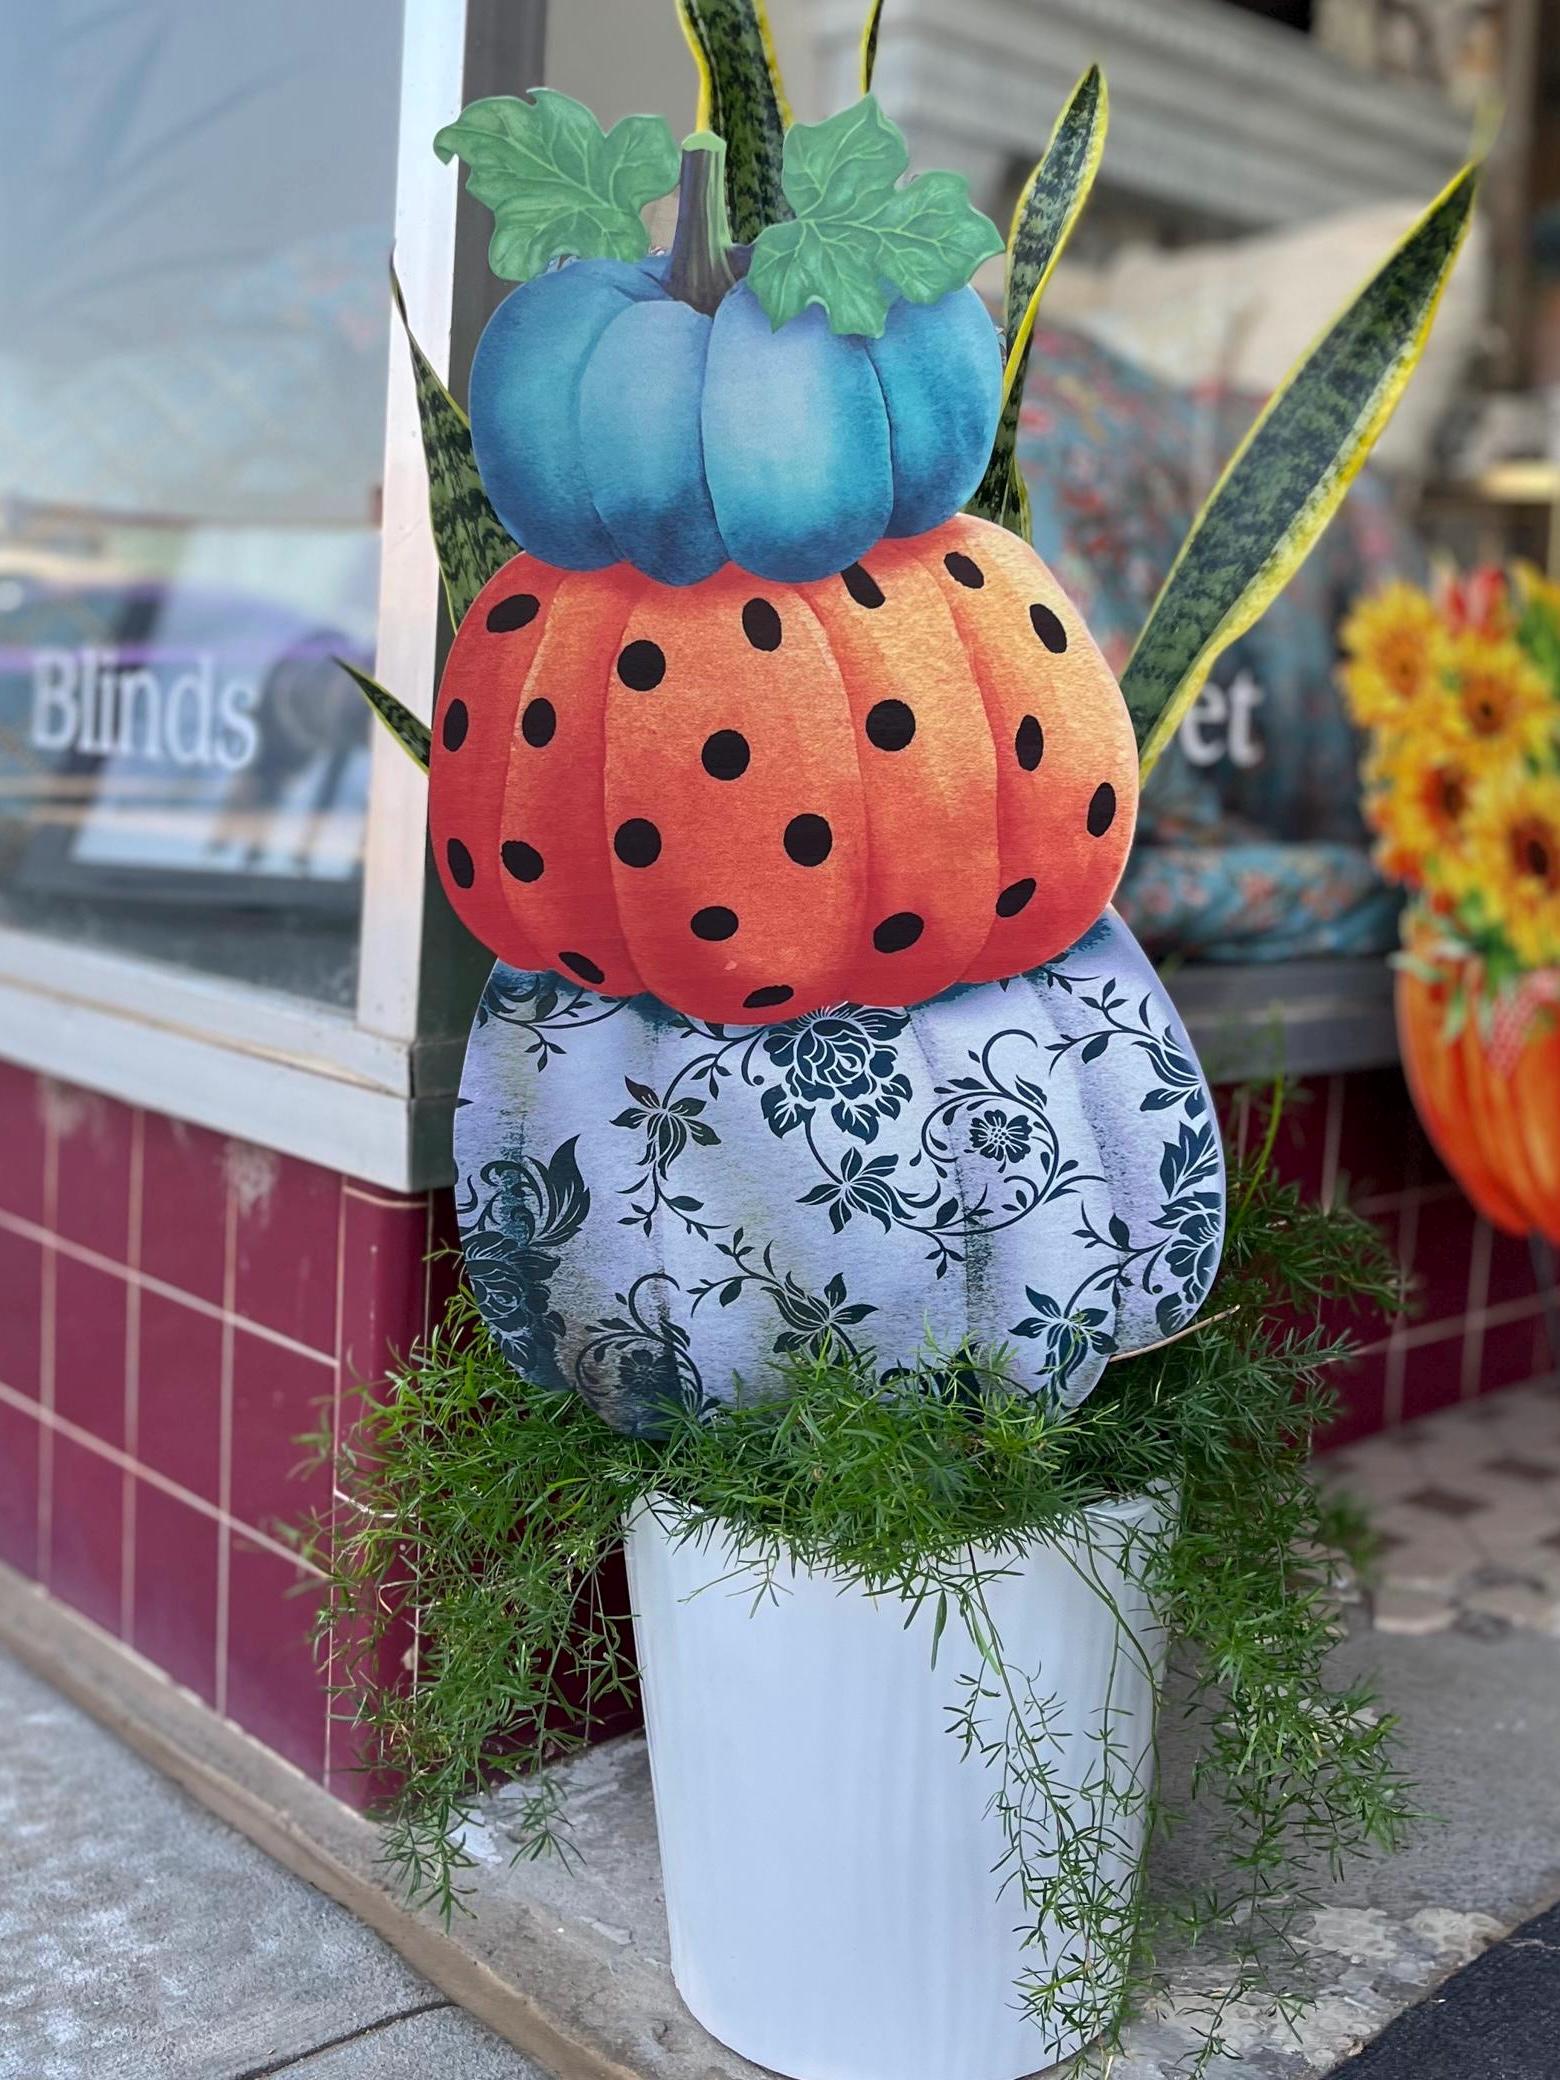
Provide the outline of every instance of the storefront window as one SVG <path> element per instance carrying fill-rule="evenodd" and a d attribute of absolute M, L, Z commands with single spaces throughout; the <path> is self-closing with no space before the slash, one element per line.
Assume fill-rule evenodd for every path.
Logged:
<path fill-rule="evenodd" d="M 194 0 L 0 0 L 9 52 L 0 83 L 0 924 L 349 1005 L 354 997 L 369 753 L 367 713 L 335 658 L 372 666 L 375 630 L 402 27 L 399 0 L 272 0 L 260 9 Z"/>

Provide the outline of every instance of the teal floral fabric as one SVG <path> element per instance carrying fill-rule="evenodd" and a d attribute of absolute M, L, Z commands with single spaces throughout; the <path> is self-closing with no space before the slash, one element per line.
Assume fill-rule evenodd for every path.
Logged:
<path fill-rule="evenodd" d="M 1335 684 L 1336 630 L 1357 595 L 1393 576 L 1422 579 L 1425 552 L 1398 514 L 1388 488 L 1367 469 L 1303 566 L 1256 624 L 1215 665 L 1213 679 L 1221 690 L 1246 682 L 1258 697 L 1250 717 L 1250 757 L 1194 764 L 1181 740 L 1173 741 L 1151 777 L 1140 806 L 1136 843 L 1115 901 L 1150 955 L 1237 962 L 1380 953 L 1397 944 L 1397 900 L 1373 873 L 1359 803 L 1359 744 Z M 1031 496 L 1034 543 L 1078 607 L 1114 669 L 1120 670 L 1218 468 L 1248 429 L 1256 401 L 1227 393 L 1179 391 L 1077 332 L 1041 327 L 1034 336 L 1017 450 Z"/>
<path fill-rule="evenodd" d="M 1134 931 L 1151 951 L 1210 962 L 1277 962 L 1328 955 L 1352 957 L 1396 946 L 1401 894 L 1377 878 L 1369 855 L 1362 847 L 1324 843 L 1258 843 L 1140 846 L 1132 859 L 1118 900 Z"/>
<path fill-rule="evenodd" d="M 1178 1017 L 1134 938 L 1110 912 L 1062 958 L 1010 982 L 959 987 L 908 1011 L 847 1005 L 758 1029 L 690 1021 L 647 996 L 611 1001 L 550 976 L 494 967 L 469 1043 L 455 1132 L 459 1216 L 471 1289 L 506 1355 L 522 1377 L 580 1392 L 617 1428 L 653 1434 L 672 1403 L 698 1408 L 775 1391 L 787 1357 L 827 1351 L 871 1359 L 885 1375 L 926 1361 L 1006 1351 L 1013 1383 L 1069 1407 L 1085 1397 L 1112 1356 L 1157 1341 L 1190 1323 L 1214 1278 L 1224 1231 L 1224 1163 L 1206 1084 Z"/>

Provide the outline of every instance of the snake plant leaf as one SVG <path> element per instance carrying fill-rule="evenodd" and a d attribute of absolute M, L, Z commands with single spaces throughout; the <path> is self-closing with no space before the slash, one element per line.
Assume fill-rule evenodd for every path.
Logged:
<path fill-rule="evenodd" d="M 431 756 L 431 738 L 429 729 L 402 703 L 368 675 L 343 657 L 333 660 L 348 674 L 380 720 L 404 752 L 425 774 L 428 770 Z"/>
<path fill-rule="evenodd" d="M 488 501 L 475 464 L 469 422 L 420 347 L 410 327 L 401 286 L 392 267 L 391 290 L 405 331 L 412 362 L 429 491 L 430 519 L 452 627 L 458 627 L 473 599 L 486 583 L 518 550 Z"/>
<path fill-rule="evenodd" d="M 1220 653 L 1250 627 L 1292 576 L 1331 517 L 1394 408 L 1422 352 L 1439 300 L 1470 223 L 1481 169 L 1470 163 L 1449 183 L 1336 321 L 1291 371 L 1243 440 L 1197 516 L 1138 638 L 1121 680 L 1139 744 L 1143 773 L 1150 771 Z"/>
<path fill-rule="evenodd" d="M 813 303 L 822 306 L 835 333 L 880 337 L 885 327 L 891 289 L 915 303 L 930 304 L 966 284 L 980 262 L 1003 248 L 995 226 L 970 204 L 963 175 L 930 171 L 899 187 L 909 160 L 904 138 L 870 94 L 822 123 L 794 125 L 786 135 L 783 170 L 785 193 L 796 214 L 790 222 L 766 227 L 754 243 L 747 281 L 776 329 Z"/>
<path fill-rule="evenodd" d="M 661 116 L 628 115 L 606 133 L 587 106 L 555 90 L 535 88 L 529 97 L 491 97 L 473 102 L 435 135 L 434 150 L 445 163 L 457 155 L 468 165 L 467 189 L 493 211 L 494 223 L 488 258 L 494 274 L 519 283 L 533 278 L 556 259 L 578 257 L 638 260 L 649 251 L 649 235 L 641 214 L 646 204 L 669 193 L 678 181 L 680 154 L 669 126 Z"/>
<path fill-rule="evenodd" d="M 1030 540 L 1031 526 L 1027 489 L 1016 461 L 1016 440 L 1033 331 L 1041 296 L 1092 187 L 1104 148 L 1109 110 L 1107 83 L 1098 65 L 1088 67 L 1056 121 L 1047 148 L 1017 199 L 1008 240 L 1004 320 L 1007 345 L 1002 408 L 989 465 L 966 510 Z"/>
<path fill-rule="evenodd" d="M 871 93 L 883 11 L 886 0 L 872 0 L 863 28 L 860 46 L 860 86 L 862 95 Z"/>
<path fill-rule="evenodd" d="M 699 73 L 700 87 L 696 129 L 714 131 L 726 140 L 727 208 L 736 241 L 750 245 L 767 225 L 784 221 L 792 215 L 781 185 L 783 138 L 792 120 L 763 0 L 678 0 L 679 18 Z"/>

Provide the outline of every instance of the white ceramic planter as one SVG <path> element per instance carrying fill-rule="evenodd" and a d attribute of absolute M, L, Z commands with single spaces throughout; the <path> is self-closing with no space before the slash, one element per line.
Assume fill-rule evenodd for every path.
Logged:
<path fill-rule="evenodd" d="M 1020 1974 L 1061 1964 L 1070 1940 L 1024 1948 L 1017 1896 L 998 1897 L 1004 1831 L 990 1804 L 999 1779 L 947 1729 L 981 1664 L 958 1617 L 950 1616 L 933 1666 L 931 1605 L 906 1626 L 906 1606 L 792 1567 L 781 1576 L 777 1598 L 754 1602 L 754 1578 L 730 1541 L 676 1539 L 669 1510 L 645 1505 L 628 1525 L 628 1567 L 648 1732 L 674 1976 L 688 2008 L 723 2044 L 793 2080 L 1016 2080 L 1081 2049 L 1082 2037 L 1040 2031 L 1019 2007 L 1014 1986 Z M 1100 1729 L 1109 1721 L 1117 1787 L 1148 1789 L 1161 1637 L 1138 1581 L 1142 1541 L 1164 1528 L 1163 1505 L 1142 1501 L 1088 1511 L 1070 1544 L 1036 1546 L 985 1592 L 1008 1666 L 1035 1678 L 1037 1696 L 1055 1700 L 1053 1759 L 1062 1784 L 1079 1785 L 1101 1773 Z M 1100 1880 L 1125 1892 L 1135 1883 L 1144 1822 L 1141 1797 L 1126 1814 L 1113 1806 L 1099 1860 Z M 1080 1794 L 1072 1812 L 1098 1829 L 1101 1817 Z M 987 1729 L 1001 1730 L 993 1701 Z"/>

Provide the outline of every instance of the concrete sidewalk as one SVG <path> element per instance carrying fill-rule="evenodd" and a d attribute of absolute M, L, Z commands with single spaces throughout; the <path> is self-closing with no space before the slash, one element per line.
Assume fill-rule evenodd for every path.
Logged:
<path fill-rule="evenodd" d="M 79 1710 L 0 1651 L 0 2080 L 255 2080 L 284 2073 L 291 2080 L 547 2080 L 540 2069 L 453 2005 L 355 1918 L 202 1809 Z"/>

